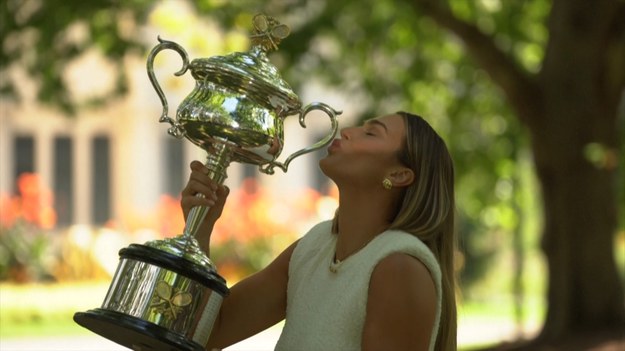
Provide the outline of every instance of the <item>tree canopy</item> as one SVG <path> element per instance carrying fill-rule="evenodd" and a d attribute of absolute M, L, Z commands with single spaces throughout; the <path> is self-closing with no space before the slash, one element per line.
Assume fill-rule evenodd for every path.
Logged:
<path fill-rule="evenodd" d="M 428 17 L 416 16 L 410 2 L 372 1 L 366 6 L 360 1 L 294 2 L 270 1 L 261 8 L 254 2 L 197 1 L 193 3 L 199 12 L 219 21 L 224 28 L 249 33 L 252 15 L 258 12 L 270 13 L 292 27 L 292 35 L 282 42 L 280 50 L 272 55 L 272 59 L 283 72 L 284 78 L 298 90 L 312 77 L 358 98 L 357 105 L 363 117 L 403 109 L 422 114 L 447 139 L 459 172 L 458 195 L 464 233 L 470 233 L 474 239 L 463 241 L 469 246 L 476 246 L 478 254 L 471 250 L 467 251 L 475 264 L 464 273 L 468 283 L 477 278 L 496 248 L 487 243 L 496 242 L 489 235 L 495 228 L 514 229 L 519 221 L 514 210 L 516 193 L 514 188 L 517 152 L 525 141 L 518 122 L 513 118 L 498 88 L 490 82 L 486 73 L 471 62 L 458 38 L 443 31 Z M 132 31 L 145 22 L 153 6 L 151 1 L 133 0 L 124 2 L 104 1 L 37 1 L 29 2 L 9 1 L 4 3 L 2 71 L 18 64 L 39 82 L 38 97 L 40 101 L 70 112 L 79 107 L 69 96 L 63 73 L 68 63 L 94 46 L 98 47 L 118 68 L 117 84 L 111 94 L 87 103 L 100 103 L 127 91 L 123 68 L 123 55 L 133 52 L 145 54 L 148 49 Z M 498 41 L 525 66 L 535 70 L 541 54 L 541 44 L 547 39 L 542 24 L 549 7 L 543 2 L 502 6 L 496 2 L 478 2 L 469 4 L 458 1 L 453 3 L 456 13 L 465 18 L 482 18 L 480 25 L 497 35 Z M 9 78 L 2 81 L 2 93 L 19 99 L 19 82 Z M 77 26 L 82 27 L 83 36 L 72 35 Z M 529 28 L 521 23 L 534 23 Z"/>
<path fill-rule="evenodd" d="M 231 30 L 248 32 L 253 14 L 263 12 L 274 16 L 292 27 L 292 33 L 271 56 L 286 80 L 298 90 L 314 77 L 352 96 L 363 116 L 407 109 L 423 115 L 447 141 L 457 168 L 457 205 L 460 216 L 459 232 L 464 235 L 464 252 L 473 264 L 462 274 L 467 284 L 478 278 L 497 249 L 497 243 L 527 224 L 527 215 L 540 206 L 524 195 L 528 180 L 522 169 L 534 160 L 538 165 L 547 217 L 546 238 L 561 232 L 560 226 L 552 223 L 573 222 L 573 209 L 560 208 L 545 192 L 550 174 L 541 161 L 569 157 L 565 149 L 557 156 L 557 145 L 577 134 L 585 158 L 595 164 L 611 189 L 618 186 L 620 207 L 614 198 L 605 198 L 607 208 L 616 208 L 621 218 L 625 216 L 624 184 L 615 182 L 616 168 L 602 170 L 607 160 L 620 152 L 620 174 L 623 178 L 623 138 L 599 133 L 591 137 L 583 136 L 578 125 L 570 123 L 570 135 L 558 135 L 551 144 L 545 142 L 556 124 L 567 130 L 566 114 L 550 101 L 568 101 L 571 107 L 585 96 L 604 93 L 605 114 L 610 116 L 598 130 L 621 128 L 620 135 L 625 134 L 622 103 L 619 123 L 616 114 L 625 84 L 625 25 L 616 19 L 625 17 L 625 2 L 604 0 L 598 2 L 545 0 L 521 1 L 480 0 L 340 1 L 271 0 L 261 4 L 248 0 L 232 2 L 216 0 L 191 1 L 201 15 L 209 17 Z M 39 99 L 70 111 L 76 107 L 68 96 L 61 72 L 68 62 L 95 45 L 121 67 L 123 56 L 129 52 L 145 53 L 146 49 L 134 34 L 133 27 L 144 23 L 154 4 L 146 0 L 112 1 L 24 1 L 10 0 L 3 3 L 1 31 L 3 45 L 0 69 L 4 73 L 17 64 L 40 82 Z M 583 70 L 590 76 L 598 72 L 599 83 L 592 81 L 588 91 L 570 92 L 566 84 L 580 84 L 571 75 L 572 68 L 587 67 L 592 60 L 582 61 L 582 54 L 593 55 L 606 67 Z M 580 321 L 564 321 L 573 307 L 569 305 L 555 308 L 567 311 L 551 336 L 556 339 L 585 324 Z M 3 94 L 18 97 L 17 82 L 8 77 L 0 82 Z M 602 236 L 613 237 L 616 219 L 611 216 Z M 124 93 L 126 85 L 120 68 L 115 94 Z M 82 26 L 86 35 L 76 38 L 69 35 L 76 26 Z M 596 121 L 603 118 L 589 111 L 579 120 Z M 563 284 L 570 289 L 580 284 L 573 278 Z M 605 45 L 591 48 L 582 45 L 593 40 Z M 571 166 L 571 172 L 587 172 L 585 166 Z M 622 305 L 615 314 L 614 320 L 623 321 Z M 580 61 L 566 59 L 573 53 L 580 54 Z M 552 276 L 558 263 L 550 262 Z M 564 217 L 549 217 L 559 210 Z M 556 236 L 556 242 L 562 242 L 564 236 Z M 555 150 L 546 156 L 542 150 Z"/>

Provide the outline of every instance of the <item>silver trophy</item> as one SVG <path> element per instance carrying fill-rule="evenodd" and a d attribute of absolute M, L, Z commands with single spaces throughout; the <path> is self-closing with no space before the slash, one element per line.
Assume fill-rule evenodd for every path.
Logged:
<path fill-rule="evenodd" d="M 221 185 L 226 178 L 226 169 L 232 161 L 258 165 L 261 172 L 273 175 L 275 166 L 286 172 L 289 164 L 296 157 L 319 149 L 329 144 L 335 136 L 338 128 L 337 116 L 341 113 L 322 103 L 312 103 L 304 107 L 299 99 L 268 59 L 267 52 L 277 49 L 279 42 L 290 34 L 290 28 L 272 18 L 261 14 L 253 18 L 252 48 L 248 52 L 197 59 L 190 62 L 186 50 L 176 43 L 159 38 L 159 44 L 152 49 L 147 60 L 148 75 L 162 103 L 163 111 L 159 121 L 169 123 L 168 133 L 178 138 L 186 138 L 207 152 L 206 166 L 213 181 Z M 204 350 L 222 302 L 229 292 L 226 282 L 217 272 L 215 266 L 200 248 L 195 236 L 208 211 L 208 207 L 195 207 L 189 213 L 183 234 L 173 238 L 131 245 L 119 251 L 120 261 L 102 306 L 88 311 L 75 313 L 74 320 L 84 327 L 108 339 L 135 350 Z M 189 70 L 196 81 L 195 87 L 179 106 L 175 120 L 169 116 L 167 100 L 154 74 L 153 65 L 155 56 L 165 48 L 179 52 L 183 60 L 183 68 L 174 74 L 179 77 Z M 306 127 L 305 118 L 308 113 L 318 109 L 330 117 L 331 132 L 318 142 L 287 157 L 284 162 L 277 161 L 284 145 L 284 118 L 298 114 L 300 126 Z"/>

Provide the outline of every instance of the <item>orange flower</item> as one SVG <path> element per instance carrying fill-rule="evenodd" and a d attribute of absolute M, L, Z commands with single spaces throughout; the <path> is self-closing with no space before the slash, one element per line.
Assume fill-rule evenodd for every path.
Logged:
<path fill-rule="evenodd" d="M 8 227 L 13 225 L 17 219 L 21 218 L 26 221 L 44 229 L 50 229 L 55 226 L 57 219 L 56 212 L 53 207 L 53 194 L 42 183 L 38 175 L 31 173 L 23 173 L 18 178 L 17 182 L 19 194 L 12 197 L 2 196 L 0 207 L 0 223 L 4 226 Z"/>
<path fill-rule="evenodd" d="M 19 203 L 12 198 L 5 194 L 0 194 L 0 225 L 4 227 L 12 227 L 15 221 L 18 216 L 19 210 Z"/>
<path fill-rule="evenodd" d="M 157 209 L 158 230 L 162 237 L 169 237 L 181 234 L 184 228 L 185 222 L 180 204 L 180 198 L 175 198 L 169 195 L 161 195 Z"/>

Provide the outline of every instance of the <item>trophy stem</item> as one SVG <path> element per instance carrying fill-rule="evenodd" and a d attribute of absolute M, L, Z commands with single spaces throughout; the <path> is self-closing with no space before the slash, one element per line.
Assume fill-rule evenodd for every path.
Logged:
<path fill-rule="evenodd" d="M 214 144 L 214 152 L 208 153 L 205 165 L 209 171 L 208 175 L 217 185 L 222 185 L 227 177 L 226 170 L 231 160 L 232 150 L 229 144 L 226 140 Z M 206 206 L 196 206 L 191 209 L 187 217 L 183 235 L 185 239 L 190 239 L 195 237 L 200 226 L 209 211 L 210 207 Z M 198 197 L 206 197 L 202 194 L 197 194 Z"/>

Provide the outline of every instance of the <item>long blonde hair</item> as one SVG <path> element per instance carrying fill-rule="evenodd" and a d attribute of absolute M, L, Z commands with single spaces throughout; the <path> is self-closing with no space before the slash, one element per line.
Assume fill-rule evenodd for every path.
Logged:
<path fill-rule="evenodd" d="M 457 349 L 457 316 L 455 294 L 455 274 L 454 256 L 457 245 L 454 223 L 455 213 L 454 172 L 453 161 L 443 140 L 425 120 L 420 116 L 401 111 L 396 113 L 403 117 L 406 131 L 406 138 L 398 156 L 401 163 L 415 173 L 415 181 L 406 188 L 397 205 L 397 212 L 391 222 L 389 229 L 401 230 L 413 234 L 428 246 L 438 261 L 442 275 L 442 298 L 441 317 L 434 351 L 452 351 Z M 332 232 L 338 233 L 338 209 L 333 220 Z"/>
<path fill-rule="evenodd" d="M 396 113 L 404 118 L 406 129 L 406 138 L 404 146 L 400 153 L 399 158 L 404 165 L 411 168 L 415 175 L 415 181 L 405 189 L 398 212 L 391 224 L 389 229 L 398 229 L 415 235 L 427 245 L 437 259 L 442 273 L 442 304 L 441 317 L 435 350 L 451 351 L 457 349 L 457 316 L 455 294 L 455 275 L 454 256 L 457 244 L 454 222 L 455 215 L 454 170 L 452 158 L 443 140 L 425 120 L 420 116 L 401 111 Z"/>

